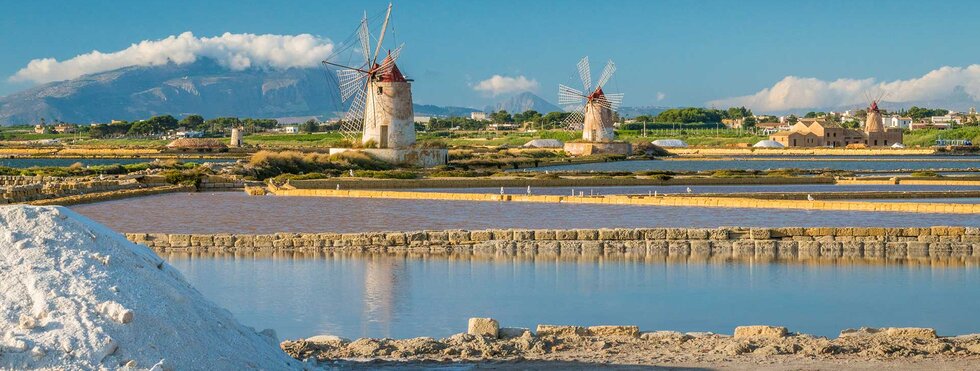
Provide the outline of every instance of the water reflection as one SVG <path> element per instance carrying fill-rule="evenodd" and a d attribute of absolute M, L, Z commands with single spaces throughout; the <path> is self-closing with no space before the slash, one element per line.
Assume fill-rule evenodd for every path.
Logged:
<path fill-rule="evenodd" d="M 233 312 L 243 323 L 258 328 L 273 328 L 285 339 L 328 333 L 348 337 L 441 337 L 464 331 L 468 317 L 495 317 L 505 326 L 533 327 L 541 323 L 593 325 L 608 324 L 635 324 L 646 330 L 712 331 L 729 334 L 736 325 L 764 323 L 789 326 L 792 330 L 834 337 L 842 328 L 865 326 L 911 326 L 934 327 L 942 334 L 980 333 L 980 323 L 974 321 L 973 309 L 980 305 L 980 262 L 973 257 L 891 259 L 877 258 L 820 258 L 798 259 L 647 256 L 522 256 L 491 254 L 433 254 L 274 253 L 229 255 L 199 254 L 164 254 L 205 296 Z"/>

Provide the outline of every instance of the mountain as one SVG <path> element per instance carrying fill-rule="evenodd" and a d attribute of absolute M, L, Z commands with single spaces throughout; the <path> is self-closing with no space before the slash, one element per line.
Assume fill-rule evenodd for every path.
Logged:
<path fill-rule="evenodd" d="M 294 68 L 282 70 L 256 68 L 234 71 L 221 66 L 212 60 L 203 58 L 193 63 L 152 66 L 135 66 L 84 76 L 71 80 L 48 83 L 0 98 L 0 125 L 37 123 L 41 118 L 77 123 L 106 122 L 114 119 L 123 120 L 144 119 L 155 115 L 168 114 L 179 117 L 189 114 L 200 114 L 207 118 L 223 116 L 266 118 L 312 116 L 330 119 L 341 106 L 335 79 L 320 68 Z M 425 105 L 415 105 L 416 114 L 434 116 L 467 115 L 476 109 Z"/>
<path fill-rule="evenodd" d="M 505 110 L 510 113 L 520 113 L 530 110 L 534 110 L 543 114 L 556 111 L 562 111 L 561 108 L 530 92 L 524 92 L 511 97 L 494 105 L 490 105 L 485 108 L 485 111 L 490 112 Z"/>
<path fill-rule="evenodd" d="M 478 112 L 481 110 L 466 107 L 446 106 L 427 105 L 415 104 L 414 103 L 413 108 L 415 115 L 422 116 L 458 117 L 469 117 L 471 112 Z"/>

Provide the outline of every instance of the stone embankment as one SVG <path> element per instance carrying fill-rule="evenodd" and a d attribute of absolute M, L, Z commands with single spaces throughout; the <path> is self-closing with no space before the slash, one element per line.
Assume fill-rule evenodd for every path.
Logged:
<path fill-rule="evenodd" d="M 90 193 L 38 200 L 27 203 L 38 206 L 49 205 L 54 205 L 67 206 L 88 203 L 105 201 L 167 193 L 184 192 L 192 192 L 196 191 L 196 187 L 192 185 L 164 185 L 150 187 Z"/>
<path fill-rule="evenodd" d="M 749 198 L 727 197 L 700 197 L 640 195 L 568 196 L 546 195 L 501 195 L 493 193 L 466 193 L 391 191 L 324 189 L 299 189 L 288 187 L 275 187 L 270 184 L 270 192 L 278 196 L 367 198 L 460 201 L 506 202 L 593 204 L 647 206 L 666 206 L 728 208 L 821 210 L 846 211 L 964 214 L 980 214 L 980 204 L 963 204 L 904 202 L 900 203 L 851 201 L 766 200 Z"/>
<path fill-rule="evenodd" d="M 810 177 L 766 177 L 744 178 L 702 178 L 689 177 L 662 179 L 656 177 L 634 176 L 622 177 L 565 177 L 553 178 L 493 177 L 463 178 L 385 179 L 355 178 L 341 177 L 325 179 L 303 180 L 289 180 L 287 188 L 306 189 L 336 189 L 339 185 L 340 189 L 408 189 L 431 188 L 488 188 L 511 187 L 583 187 L 628 186 L 679 185 L 777 185 L 800 184 L 834 184 L 834 178 L 818 176 Z"/>
<path fill-rule="evenodd" d="M 742 326 L 735 328 L 733 335 L 714 334 L 709 332 L 640 331 L 638 326 L 572 326 L 538 325 L 536 329 L 520 328 L 500 328 L 498 322 L 489 318 L 470 318 L 467 332 L 440 339 L 422 337 L 407 339 L 386 339 L 364 338 L 353 341 L 335 336 L 323 335 L 281 343 L 281 347 L 294 358 L 335 362 L 339 360 L 371 359 L 375 362 L 475 361 L 518 362 L 541 361 L 562 361 L 588 364 L 653 365 L 663 366 L 686 365 L 727 367 L 778 364 L 783 368 L 832 368 L 833 363 L 855 367 L 859 363 L 873 360 L 879 363 L 901 362 L 893 365 L 915 368 L 908 361 L 928 357 L 927 368 L 958 368 L 980 359 L 980 335 L 941 337 L 931 328 L 867 328 L 843 330 L 836 339 L 794 333 L 782 326 Z"/>
<path fill-rule="evenodd" d="M 125 236 L 132 241 L 146 245 L 161 253 L 188 252 L 211 253 L 304 252 L 452 253 L 487 253 L 491 254 L 576 256 L 583 255 L 613 255 L 699 257 L 764 257 L 791 258 L 859 257 L 870 258 L 962 257 L 980 257 L 980 227 L 941 227 L 920 228 L 733 228 L 699 229 L 672 228 L 541 230 L 508 229 L 467 231 L 462 230 L 401 232 L 329 233 L 225 234 L 206 235 L 141 233 L 129 233 Z"/>
<path fill-rule="evenodd" d="M 100 193 L 135 189 L 147 186 L 136 179 L 108 179 L 104 180 L 89 178 L 32 177 L 18 176 L 2 176 L 0 180 L 0 204 L 28 202 L 39 200 L 81 195 L 91 193 Z"/>
<path fill-rule="evenodd" d="M 721 156 L 744 155 L 781 156 L 865 156 L 932 155 L 938 152 L 933 148 L 906 148 L 902 149 L 884 148 L 855 149 L 839 148 L 781 148 L 777 149 L 767 148 L 711 148 L 689 147 L 687 148 L 668 148 L 669 153 L 684 156 Z"/>

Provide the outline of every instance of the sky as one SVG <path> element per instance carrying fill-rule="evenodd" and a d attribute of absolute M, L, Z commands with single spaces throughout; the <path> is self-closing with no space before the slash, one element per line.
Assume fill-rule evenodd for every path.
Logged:
<path fill-rule="evenodd" d="M 405 43 L 398 66 L 413 82 L 415 103 L 480 107 L 520 91 L 531 91 L 555 103 L 558 83 L 581 87 L 575 65 L 584 55 L 590 57 L 594 79 L 608 59 L 615 61 L 618 70 L 604 91 L 625 93 L 625 106 L 714 106 L 745 105 L 762 112 L 863 103 L 868 92 L 887 92 L 886 100 L 927 100 L 961 92 L 980 102 L 980 61 L 976 39 L 980 32 L 980 2 L 974 1 L 572 1 L 478 1 L 416 0 L 394 2 L 392 29 L 384 47 Z M 315 65 L 321 57 L 344 59 L 332 54 L 353 33 L 365 11 L 372 17 L 382 13 L 388 1 L 97 1 L 38 1 L 5 2 L 0 18 L 0 97 L 45 82 L 127 65 L 209 57 L 223 60 L 229 68 L 263 67 L 268 68 Z"/>

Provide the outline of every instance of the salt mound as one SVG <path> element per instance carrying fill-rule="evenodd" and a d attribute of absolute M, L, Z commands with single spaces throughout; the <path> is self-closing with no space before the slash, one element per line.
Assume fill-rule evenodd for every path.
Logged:
<path fill-rule="evenodd" d="M 281 351 L 275 341 L 237 322 L 230 313 L 207 300 L 183 278 L 180 273 L 144 246 L 131 243 L 121 235 L 66 208 L 58 207 L 0 206 L 0 337 L 0 369 L 113 369 L 123 367 L 183 370 L 201 369 L 297 369 L 302 365 Z"/>

